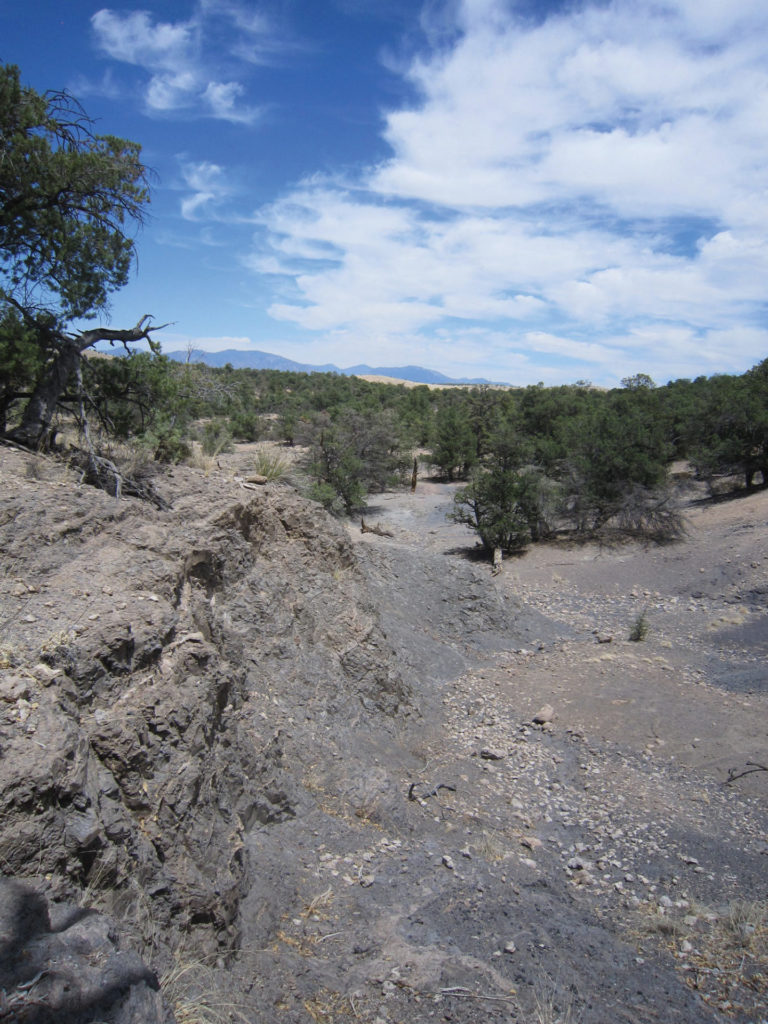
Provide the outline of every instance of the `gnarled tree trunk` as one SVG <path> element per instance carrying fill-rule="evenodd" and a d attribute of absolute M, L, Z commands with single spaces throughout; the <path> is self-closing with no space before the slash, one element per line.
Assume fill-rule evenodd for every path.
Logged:
<path fill-rule="evenodd" d="M 60 398 L 77 369 L 81 356 L 81 350 L 76 339 L 66 338 L 53 362 L 36 386 L 24 410 L 20 424 L 7 437 L 29 449 L 46 449 L 52 441 L 51 433 L 53 418 Z"/>
<path fill-rule="evenodd" d="M 146 315 L 131 329 L 96 328 L 73 336 L 61 334 L 59 348 L 52 362 L 38 382 L 24 410 L 20 424 L 6 435 L 9 439 L 28 448 L 41 449 L 48 447 L 52 441 L 52 423 L 59 402 L 70 380 L 77 375 L 82 353 L 100 341 L 121 342 L 129 353 L 129 343 L 144 340 L 149 341 L 151 347 L 156 347 L 150 336 L 150 331 L 159 330 L 169 324 L 153 327 L 147 323 L 152 317 Z"/>

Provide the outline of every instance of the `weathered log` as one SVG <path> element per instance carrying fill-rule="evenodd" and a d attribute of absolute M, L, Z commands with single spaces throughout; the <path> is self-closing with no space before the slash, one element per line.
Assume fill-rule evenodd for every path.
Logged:
<path fill-rule="evenodd" d="M 372 533 L 379 536 L 387 537 L 391 537 L 395 536 L 391 532 L 384 529 L 379 525 L 372 526 L 368 526 L 363 518 L 361 518 L 361 533 Z"/>

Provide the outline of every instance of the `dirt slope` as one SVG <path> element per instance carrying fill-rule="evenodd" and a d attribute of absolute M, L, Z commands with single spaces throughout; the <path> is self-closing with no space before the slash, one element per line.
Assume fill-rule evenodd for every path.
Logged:
<path fill-rule="evenodd" d="M 728 769 L 766 760 L 768 718 L 765 664 L 768 558 L 767 495 L 691 510 L 691 536 L 674 548 L 542 548 L 508 564 L 498 578 L 468 555 L 472 536 L 445 521 L 451 488 L 421 482 L 416 494 L 386 495 L 366 517 L 389 528 L 392 538 L 342 528 L 281 484 L 244 490 L 233 477 L 234 460 L 209 476 L 180 468 L 157 486 L 174 505 L 166 512 L 78 487 L 45 463 L 5 451 L 0 462 L 3 670 L 0 674 L 0 866 L 50 902 L 49 928 L 60 907 L 86 903 L 109 915 L 116 948 L 135 948 L 164 981 L 164 1003 L 182 1017 L 195 999 L 251 1022 L 433 1021 L 759 1021 L 765 1018 L 766 771 L 723 785 Z M 150 1020 L 151 973 L 123 978 L 120 1000 L 86 994 L 74 1020 Z M 31 1015 L 30 991 L 51 1007 L 60 996 L 19 969 L 5 985 Z M 645 608 L 651 631 L 643 644 L 625 640 L 632 623 Z M 535 713 L 551 703 L 554 721 L 535 726 Z M 124 993 L 145 1009 L 130 1015 Z"/>

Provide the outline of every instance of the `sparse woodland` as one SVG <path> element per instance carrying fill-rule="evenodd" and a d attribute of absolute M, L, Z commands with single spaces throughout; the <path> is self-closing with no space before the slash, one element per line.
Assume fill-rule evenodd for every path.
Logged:
<path fill-rule="evenodd" d="M 151 316 L 142 316 L 134 327 L 73 330 L 71 324 L 106 314 L 110 294 L 127 283 L 134 255 L 133 232 L 143 221 L 150 181 L 138 144 L 96 132 L 78 102 L 65 93 L 39 93 L 21 84 L 18 67 L 0 66 L 0 434 L 27 449 L 61 449 L 60 426 L 65 423 L 86 479 L 119 494 L 124 478 L 110 445 L 115 438 L 138 447 L 148 464 L 180 461 L 190 456 L 194 441 L 212 458 L 234 441 L 269 438 L 302 448 L 303 489 L 333 512 L 350 515 L 365 505 L 366 495 L 410 480 L 413 455 L 419 453 L 427 470 L 464 484 L 456 497 L 455 518 L 474 528 L 487 550 L 519 550 L 564 530 L 590 536 L 611 528 L 660 540 L 676 539 L 685 530 L 669 486 L 669 466 L 676 460 L 688 460 L 697 476 L 711 482 L 738 476 L 746 489 L 768 484 L 768 358 L 743 375 L 681 380 L 659 388 L 644 372 L 624 380 L 621 388 L 604 392 L 585 382 L 559 387 L 427 389 L 375 383 L 333 374 L 215 369 L 196 363 L 177 364 L 161 356 Z M 118 358 L 86 358 L 97 343 L 108 341 L 124 354 Z M 129 479 L 135 493 L 142 493 L 142 483 Z M 151 352 L 134 349 L 145 341 Z"/>
<path fill-rule="evenodd" d="M 565 530 L 589 537 L 611 529 L 664 541 L 681 536 L 684 527 L 674 501 L 669 467 L 686 460 L 692 473 L 715 490 L 762 487 L 768 478 L 768 359 L 743 375 L 680 380 L 660 387 L 641 375 L 608 392 L 583 384 L 558 387 L 430 389 L 372 382 L 336 374 L 217 368 L 198 363 L 179 364 L 155 353 L 136 352 L 123 357 L 82 359 L 79 395 L 73 379 L 62 395 L 53 422 L 82 428 L 84 413 L 96 444 L 109 453 L 117 441 L 130 443 L 147 466 L 184 461 L 196 449 L 213 458 L 236 441 L 272 440 L 294 449 L 299 470 L 294 479 L 308 495 L 336 513 L 348 515 L 365 506 L 366 496 L 393 486 L 410 486 L 414 453 L 419 453 L 420 473 L 461 482 L 453 515 L 473 528 L 487 549 L 519 550 Z M 10 433 L 33 383 L 17 370 L 23 354 L 16 340 L 19 322 L 10 315 L 1 327 L 0 356 L 5 366 L 16 366 L 14 397 L 5 404 Z"/>

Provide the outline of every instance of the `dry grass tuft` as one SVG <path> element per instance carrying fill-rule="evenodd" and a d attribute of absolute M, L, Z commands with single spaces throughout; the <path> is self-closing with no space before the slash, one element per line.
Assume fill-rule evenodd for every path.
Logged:
<path fill-rule="evenodd" d="M 572 988 L 545 974 L 534 989 L 532 1024 L 576 1024 L 577 1017 L 574 1005 Z"/>
<path fill-rule="evenodd" d="M 0 645 L 0 669 L 6 669 L 14 667 L 18 664 L 18 655 L 14 647 L 8 643 Z"/>
<path fill-rule="evenodd" d="M 303 1000 L 303 1006 L 315 1024 L 340 1024 L 344 1021 L 357 1021 L 361 1019 L 354 1001 L 351 997 L 343 996 L 339 994 L 322 990 L 310 998 Z"/>
<path fill-rule="evenodd" d="M 302 918 L 308 918 L 313 916 L 324 919 L 328 916 L 325 912 L 332 904 L 334 897 L 333 889 L 329 886 L 326 890 L 316 896 L 306 904 L 301 913 Z"/>
<path fill-rule="evenodd" d="M 237 1021 L 248 1024 L 251 1019 L 244 1007 L 232 1001 L 231 996 L 222 986 L 216 972 L 208 961 L 178 959 L 161 977 L 160 984 L 165 999 L 173 1011 L 177 1024 L 230 1024 Z"/>
<path fill-rule="evenodd" d="M 501 836 L 484 831 L 480 839 L 476 842 L 472 844 L 473 851 L 479 856 L 491 863 L 499 863 L 506 859 L 509 855 L 510 851 L 507 844 Z"/>
<path fill-rule="evenodd" d="M 207 454 L 200 443 L 196 441 L 192 443 L 192 449 L 190 454 L 185 461 L 192 468 L 201 470 L 207 478 L 216 465 L 216 458 L 219 453 Z"/>
<path fill-rule="evenodd" d="M 270 482 L 282 479 L 289 474 L 292 468 L 290 461 L 280 454 L 262 450 L 257 453 L 253 469 L 255 473 L 266 478 Z"/>
<path fill-rule="evenodd" d="M 738 900 L 726 907 L 715 910 L 697 906 L 670 910 L 663 914 L 655 909 L 641 922 L 638 935 L 656 935 L 675 958 L 686 985 L 697 993 L 705 1003 L 723 1013 L 757 1020 L 768 1003 L 768 901 Z"/>
<path fill-rule="evenodd" d="M 53 655 L 62 649 L 68 648 L 76 640 L 76 635 L 74 629 L 63 629 L 55 632 L 46 637 L 41 644 L 39 650 L 40 656 L 44 659 Z"/>

